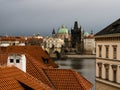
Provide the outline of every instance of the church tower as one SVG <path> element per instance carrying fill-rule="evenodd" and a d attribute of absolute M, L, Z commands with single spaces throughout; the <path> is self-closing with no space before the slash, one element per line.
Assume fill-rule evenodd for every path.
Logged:
<path fill-rule="evenodd" d="M 55 34 L 55 29 L 53 27 L 52 36 L 53 37 L 55 37 L 56 33 Z"/>
<path fill-rule="evenodd" d="M 82 53 L 83 53 L 84 47 L 83 42 L 84 44 L 83 40 L 84 40 L 83 36 L 83 32 L 81 27 L 82 26 L 78 27 L 78 22 L 76 21 L 75 20 L 74 27 L 75 28 L 71 29 L 71 47 L 75 49 L 77 52 Z"/>

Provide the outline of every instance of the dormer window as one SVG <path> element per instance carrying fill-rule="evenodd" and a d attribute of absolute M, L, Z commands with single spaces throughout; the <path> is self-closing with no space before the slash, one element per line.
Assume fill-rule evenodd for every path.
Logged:
<path fill-rule="evenodd" d="M 48 62 L 49 64 L 48 59 L 42 57 L 43 62 L 46 64 L 48 64 Z"/>
<path fill-rule="evenodd" d="M 18 59 L 16 59 L 16 63 L 20 63 L 20 60 Z"/>
<path fill-rule="evenodd" d="M 10 63 L 13 63 L 14 61 L 14 59 L 10 59 Z"/>

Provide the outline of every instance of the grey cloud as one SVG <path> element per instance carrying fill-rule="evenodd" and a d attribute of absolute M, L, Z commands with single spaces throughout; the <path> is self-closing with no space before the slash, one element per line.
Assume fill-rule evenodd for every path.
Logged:
<path fill-rule="evenodd" d="M 8 33 L 17 34 L 25 34 L 25 35 L 39 32 L 42 34 L 49 35 L 54 27 L 57 31 L 57 27 L 58 28 L 63 24 L 65 24 L 69 29 L 74 26 L 73 25 L 74 21 L 77 20 L 83 27 L 86 31 L 90 32 L 90 30 L 94 30 L 94 32 L 98 32 L 97 31 L 102 29 L 103 28 L 108 24 L 112 23 L 112 22 L 120 17 L 120 13 L 119 9 L 120 7 L 119 5 L 120 1 L 118 0 L 0 0 L 0 34 Z"/>

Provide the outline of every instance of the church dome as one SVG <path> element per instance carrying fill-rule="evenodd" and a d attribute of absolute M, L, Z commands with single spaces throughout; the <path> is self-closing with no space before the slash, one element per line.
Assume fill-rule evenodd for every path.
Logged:
<path fill-rule="evenodd" d="M 86 32 L 85 31 L 84 36 L 88 37 L 86 36 L 89 36 L 89 34 L 90 33 Z"/>
<path fill-rule="evenodd" d="M 64 27 L 66 26 L 62 25 L 60 29 L 58 30 L 58 34 L 64 34 L 68 33 L 68 29 Z"/>

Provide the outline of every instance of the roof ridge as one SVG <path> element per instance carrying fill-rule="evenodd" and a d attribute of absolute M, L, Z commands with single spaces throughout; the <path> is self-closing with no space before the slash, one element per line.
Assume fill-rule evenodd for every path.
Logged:
<path fill-rule="evenodd" d="M 56 90 L 56 87 L 55 86 L 51 81 L 45 70 L 46 69 L 42 69 L 46 77 L 50 83 L 53 89 L 54 88 Z"/>
<path fill-rule="evenodd" d="M 48 85 L 49 84 L 51 86 L 52 86 L 51 83 L 51 81 L 50 83 L 49 80 L 44 72 L 42 68 L 41 69 L 43 73 L 42 73 L 47 81 L 48 83 L 49 81 Z M 38 69 L 31 61 L 32 60 L 29 60 L 32 65 L 33 65 L 36 70 L 37 70 L 38 74 L 40 74 L 41 77 L 41 75 Z M 29 57 L 34 59 L 34 57 L 32 57 L 28 54 L 27 54 Z M 44 82 L 43 81 L 43 83 L 44 83 Z"/>
<path fill-rule="evenodd" d="M 71 69 L 71 73 L 72 72 L 77 80 L 82 86 L 85 90 L 89 90 L 93 85 L 91 82 L 90 82 L 85 78 L 77 72 L 76 71 Z M 86 83 L 81 81 L 82 80 L 77 79 L 78 78 L 79 78 L 88 82 L 90 84 L 87 84 L 88 86 L 87 85 L 86 87 Z M 88 88 L 89 88 L 89 89 L 88 89 Z"/>
<path fill-rule="evenodd" d="M 110 33 L 109 31 L 110 31 L 111 28 L 112 26 L 119 23 L 120 24 L 120 18 L 110 24 L 107 25 L 107 26 L 95 34 L 95 36 L 106 35 L 106 34 L 114 34 L 114 33 Z M 105 33 L 106 31 L 107 33 Z M 106 30 L 107 30 L 107 31 Z M 117 33 L 118 33 L 118 32 Z"/>
<path fill-rule="evenodd" d="M 85 89 L 84 85 L 80 82 L 80 79 L 79 81 L 77 77 L 78 77 L 77 75 L 79 74 L 77 72 L 71 69 L 70 71 L 71 71 L 76 79 L 76 81 L 81 85 L 79 86 L 83 86 L 81 87 Z M 79 77 L 79 78 L 80 78 L 81 77 Z"/>

